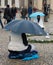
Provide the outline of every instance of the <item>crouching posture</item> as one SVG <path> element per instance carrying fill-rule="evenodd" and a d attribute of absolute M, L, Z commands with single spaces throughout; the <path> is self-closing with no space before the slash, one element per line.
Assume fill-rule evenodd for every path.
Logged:
<path fill-rule="evenodd" d="M 9 56 L 7 56 L 11 59 L 20 59 L 25 60 L 29 60 L 29 58 L 32 59 L 32 56 L 35 55 L 36 55 L 36 58 L 38 58 L 38 54 L 37 56 L 38 52 L 36 51 L 35 50 L 35 46 L 31 44 L 28 44 L 27 38 L 25 34 L 25 33 L 20 34 L 22 35 L 17 35 L 13 33 L 11 35 L 11 40 L 8 46 Z M 28 59 L 26 59 L 26 58 L 27 58 Z"/>

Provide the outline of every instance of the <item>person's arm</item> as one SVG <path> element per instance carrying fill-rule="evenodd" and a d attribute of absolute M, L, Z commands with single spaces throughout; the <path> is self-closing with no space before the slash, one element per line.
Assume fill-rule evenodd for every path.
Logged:
<path fill-rule="evenodd" d="M 28 44 L 27 38 L 25 33 L 22 33 L 21 35 L 22 37 L 23 43 L 26 47 Z"/>
<path fill-rule="evenodd" d="M 6 7 L 4 10 L 4 14 L 3 18 L 7 19 L 6 18 Z"/>

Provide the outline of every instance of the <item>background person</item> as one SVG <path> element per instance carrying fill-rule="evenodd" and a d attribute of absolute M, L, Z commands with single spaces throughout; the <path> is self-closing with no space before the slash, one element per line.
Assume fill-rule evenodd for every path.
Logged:
<path fill-rule="evenodd" d="M 17 7 L 16 9 L 15 5 L 14 3 L 11 9 L 11 18 L 14 19 L 15 19 L 17 11 Z"/>
<path fill-rule="evenodd" d="M 32 13 L 32 6 L 29 6 L 28 9 L 28 14 L 29 20 L 31 20 L 30 16 Z"/>
<path fill-rule="evenodd" d="M 7 5 L 4 11 L 4 19 L 8 20 L 7 21 L 8 24 L 11 20 L 11 12 L 10 7 L 11 6 Z"/>
<path fill-rule="evenodd" d="M 21 12 L 21 18 L 25 19 L 27 14 L 27 8 L 26 7 L 22 7 Z"/>
<path fill-rule="evenodd" d="M 44 22 L 48 22 L 48 9 L 46 1 L 44 3 L 44 14 L 45 14 L 44 18 Z"/>
<path fill-rule="evenodd" d="M 34 5 L 33 10 L 33 12 L 36 12 L 38 10 Z"/>

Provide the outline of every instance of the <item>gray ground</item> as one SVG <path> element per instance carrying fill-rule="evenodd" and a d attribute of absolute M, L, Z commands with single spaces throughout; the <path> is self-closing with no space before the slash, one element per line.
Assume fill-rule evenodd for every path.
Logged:
<path fill-rule="evenodd" d="M 7 33 L 10 33 L 3 30 L 0 28 L 0 65 L 53 65 L 53 44 L 51 43 L 47 44 L 43 43 L 37 43 L 39 44 L 35 43 L 34 44 L 35 46 L 37 51 L 39 52 L 40 58 L 39 59 L 35 59 L 30 61 L 24 61 L 16 59 L 9 59 L 8 56 L 9 53 L 7 47 L 8 49 L 9 38 L 9 34 Z M 46 22 L 44 23 L 45 25 L 46 30 L 47 30 L 51 33 L 53 33 L 53 15 L 51 15 L 49 21 L 50 22 Z M 38 37 L 36 38 L 47 39 L 44 37 Z M 52 37 L 51 35 L 49 40 L 52 39 L 53 39 L 53 35 Z M 34 37 L 33 37 L 29 39 L 34 39 Z"/>

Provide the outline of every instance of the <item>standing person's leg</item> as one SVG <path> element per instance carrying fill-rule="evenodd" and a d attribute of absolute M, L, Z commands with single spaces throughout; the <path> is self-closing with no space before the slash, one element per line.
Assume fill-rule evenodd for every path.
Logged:
<path fill-rule="evenodd" d="M 28 16 L 29 20 L 31 20 L 30 15 L 29 13 Z"/>
<path fill-rule="evenodd" d="M 25 20 L 25 16 L 21 16 L 23 17 L 21 18 Z"/>
<path fill-rule="evenodd" d="M 44 17 L 44 22 L 46 22 L 46 14 Z"/>
<path fill-rule="evenodd" d="M 27 21 L 28 19 L 28 15 L 27 13 L 25 18 L 26 18 Z"/>
<path fill-rule="evenodd" d="M 46 15 L 45 18 L 45 22 L 48 22 L 48 15 Z"/>
<path fill-rule="evenodd" d="M 14 21 L 16 17 L 17 16 L 13 16 Z"/>
<path fill-rule="evenodd" d="M 29 17 L 29 20 L 31 20 L 31 17 Z"/>
<path fill-rule="evenodd" d="M 48 15 L 45 15 L 44 18 L 44 22 L 48 22 Z"/>
<path fill-rule="evenodd" d="M 3 25 L 1 20 L 0 18 L 0 23 L 3 29 Z"/>
<path fill-rule="evenodd" d="M 12 20 L 7 20 L 7 25 L 10 21 Z"/>

